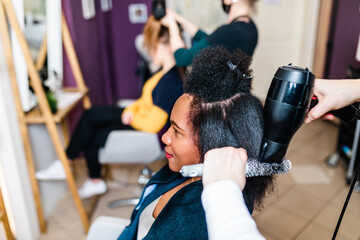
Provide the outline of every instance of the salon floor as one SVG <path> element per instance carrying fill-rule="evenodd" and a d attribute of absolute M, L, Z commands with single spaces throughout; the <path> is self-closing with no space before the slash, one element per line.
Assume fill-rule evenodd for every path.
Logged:
<path fill-rule="evenodd" d="M 337 168 L 330 168 L 324 163 L 324 159 L 334 150 L 337 138 L 337 128 L 334 124 L 324 121 L 317 121 L 311 124 L 302 126 L 292 141 L 287 156 L 294 163 L 290 174 L 278 176 L 274 192 L 266 198 L 262 211 L 256 211 L 253 215 L 262 234 L 269 240 L 292 239 L 306 240 L 313 239 L 319 240 L 331 238 L 349 188 L 346 184 L 346 175 L 347 167 L 343 160 Z M 135 185 L 141 165 L 127 165 L 125 166 L 113 166 L 113 181 L 108 181 L 109 191 L 100 198 L 92 216 L 91 221 L 102 215 L 129 218 L 133 207 L 121 207 L 113 209 L 109 209 L 107 204 L 112 200 L 140 195 L 141 190 Z M 85 233 L 69 192 L 67 193 L 60 202 L 48 220 L 48 233 L 41 235 L 40 240 L 71 239 L 85 239 Z M 354 239 L 360 240 L 360 193 L 353 193 L 338 234 L 337 239 L 349 240 Z M 77 180 L 80 186 L 86 176 L 83 163 L 79 161 L 77 169 Z M 160 168 L 165 162 L 160 161 L 150 166 L 155 170 Z M 124 181 L 130 181 L 130 185 L 124 185 Z M 84 203 L 89 205 L 89 200 Z"/>

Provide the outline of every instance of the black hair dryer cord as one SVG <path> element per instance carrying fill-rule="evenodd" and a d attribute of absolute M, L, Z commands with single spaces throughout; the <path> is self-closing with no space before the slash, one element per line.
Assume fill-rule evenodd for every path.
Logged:
<path fill-rule="evenodd" d="M 360 163 L 359 163 L 355 174 L 352 181 L 349 191 L 340 215 L 333 235 L 332 240 L 335 240 L 338 231 L 343 217 L 347 206 L 354 188 L 356 182 L 358 178 L 360 170 Z"/>

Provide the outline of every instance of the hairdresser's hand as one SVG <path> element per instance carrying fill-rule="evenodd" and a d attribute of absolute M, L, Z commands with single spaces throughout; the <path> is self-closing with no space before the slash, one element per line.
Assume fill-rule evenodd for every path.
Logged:
<path fill-rule="evenodd" d="M 174 21 L 179 23 L 181 25 L 185 18 L 183 16 L 169 8 L 166 8 L 166 15 L 170 16 L 171 19 L 174 19 Z"/>
<path fill-rule="evenodd" d="M 199 29 L 199 27 L 194 24 L 187 19 L 181 15 L 174 11 L 169 8 L 167 8 L 166 11 L 167 15 L 174 19 L 174 22 L 180 24 L 184 31 L 188 33 L 191 38 L 193 38 Z M 177 24 L 176 23 L 176 28 L 178 28 Z"/>
<path fill-rule="evenodd" d="M 173 18 L 176 22 L 178 18 L 182 16 L 181 15 L 169 8 L 166 8 L 166 15 L 171 16 L 169 17 Z"/>
<path fill-rule="evenodd" d="M 171 32 L 171 28 L 175 26 L 177 27 L 175 15 L 175 12 L 168 8 L 166 8 L 166 14 L 161 20 L 161 24 L 169 28 Z"/>
<path fill-rule="evenodd" d="M 181 35 L 180 30 L 176 21 L 175 16 L 173 11 L 168 8 L 166 10 L 166 14 L 162 19 L 161 21 L 162 25 L 167 26 L 169 30 L 170 40 L 170 45 L 173 52 L 174 52 L 181 48 L 185 48 L 185 45 L 182 39 Z"/>
<path fill-rule="evenodd" d="M 131 112 L 123 112 L 121 118 L 123 124 L 126 125 L 130 125 L 132 121 L 133 117 L 133 113 Z"/>
<path fill-rule="evenodd" d="M 234 181 L 242 191 L 246 183 L 245 174 L 245 167 L 247 159 L 247 154 L 245 150 L 241 148 L 237 149 L 233 147 L 225 147 L 223 148 L 213 149 L 207 152 L 205 155 L 203 171 L 203 179 L 202 179 L 204 187 L 214 182 L 224 180 L 229 180 Z"/>
<path fill-rule="evenodd" d="M 321 118 L 328 119 L 332 119 L 335 117 L 331 114 L 327 114 L 329 111 L 339 109 L 360 100 L 360 80 L 334 80 L 316 79 L 314 89 L 314 94 L 318 99 L 319 103 L 309 112 L 305 120 L 305 123 L 309 123 L 314 120 Z"/>

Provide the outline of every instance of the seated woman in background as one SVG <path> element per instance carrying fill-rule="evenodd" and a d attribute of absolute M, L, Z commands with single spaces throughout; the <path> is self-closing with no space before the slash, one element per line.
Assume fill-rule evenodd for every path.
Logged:
<path fill-rule="evenodd" d="M 200 177 L 184 178 L 179 172 L 182 166 L 203 162 L 205 153 L 210 149 L 231 146 L 246 149 L 249 158 L 257 158 L 259 153 L 263 135 L 263 110 L 261 102 L 250 93 L 251 87 L 250 68 L 251 58 L 239 51 L 233 54 L 221 47 L 213 47 L 202 50 L 195 58 L 191 70 L 186 77 L 185 92 L 176 102 L 171 113 L 170 120 L 171 126 L 162 137 L 162 141 L 166 144 L 165 151 L 169 163 L 153 176 L 145 188 L 138 204 L 133 211 L 130 225 L 126 227 L 118 239 L 164 239 L 198 239 L 208 239 L 205 215 L 201 201 L 201 195 L 203 187 Z M 254 177 L 247 179 L 243 195 L 250 214 L 255 207 L 260 207 L 267 190 L 272 186 L 272 176 Z"/>
<path fill-rule="evenodd" d="M 252 56 L 258 41 L 258 33 L 257 28 L 250 15 L 254 8 L 255 4 L 258 0 L 221 0 L 224 11 L 228 14 L 227 23 L 217 28 L 215 31 L 208 35 L 198 27 L 182 16 L 167 8 L 166 16 L 162 19 L 163 23 L 169 27 L 170 33 L 170 42 L 175 58 L 177 66 L 185 67 L 191 64 L 194 57 L 198 52 L 200 50 L 209 46 L 216 46 L 220 45 L 231 51 L 239 49 L 248 55 Z M 192 45 L 190 48 L 186 48 L 184 43 L 182 40 L 178 24 L 179 24 L 186 33 L 188 33 L 192 40 Z"/>
<path fill-rule="evenodd" d="M 175 66 L 175 61 L 169 43 L 169 35 L 168 28 L 165 27 L 151 16 L 143 29 L 145 38 L 144 44 L 149 50 L 149 54 L 154 62 L 162 67 L 160 71 L 154 75 L 144 84 L 141 97 L 128 107 L 124 109 L 114 106 L 103 106 L 93 107 L 85 111 L 78 123 L 66 151 L 68 158 L 73 159 L 77 158 L 81 152 L 84 152 L 90 179 L 85 182 L 78 192 L 81 198 L 87 198 L 99 194 L 105 193 L 107 189 L 105 182 L 101 178 L 101 165 L 98 159 L 99 148 L 103 147 L 110 132 L 114 130 L 135 130 L 156 133 L 160 132 L 169 122 L 168 118 L 171 112 L 172 107 L 176 100 L 183 92 L 183 81 L 179 71 Z M 57 161 L 48 168 L 44 170 L 37 172 L 36 177 L 41 180 L 61 179 L 65 179 L 65 173 L 60 161 Z"/>

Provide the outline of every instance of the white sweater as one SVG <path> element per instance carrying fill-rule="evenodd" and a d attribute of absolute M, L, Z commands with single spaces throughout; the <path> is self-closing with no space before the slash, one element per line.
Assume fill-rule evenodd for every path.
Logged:
<path fill-rule="evenodd" d="M 242 193 L 239 187 L 235 182 L 228 180 L 215 182 L 205 187 L 202 194 L 202 202 L 205 212 L 209 238 L 211 240 L 219 240 L 217 239 L 226 240 L 226 239 L 237 240 L 243 239 L 250 240 L 263 240 L 265 239 L 258 230 L 255 222 L 252 218 L 245 204 Z"/>

